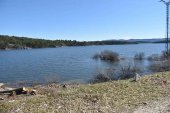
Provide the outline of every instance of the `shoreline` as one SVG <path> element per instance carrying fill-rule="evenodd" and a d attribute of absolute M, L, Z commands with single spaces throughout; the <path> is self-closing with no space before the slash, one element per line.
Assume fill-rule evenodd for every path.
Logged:
<path fill-rule="evenodd" d="M 30 96 L 22 95 L 17 96 L 8 98 L 5 100 L 0 100 L 0 111 L 5 112 L 10 112 L 17 113 L 22 112 L 26 113 L 43 112 L 49 113 L 54 112 L 58 112 L 62 113 L 67 112 L 92 112 L 113 113 L 113 112 L 120 113 L 132 112 L 136 113 L 145 107 L 151 105 L 154 110 L 154 105 L 157 107 L 162 102 L 161 99 L 168 98 L 170 95 L 170 72 L 162 72 L 160 73 L 156 73 L 148 76 L 144 76 L 140 78 L 138 82 L 132 82 L 132 79 L 124 80 L 112 81 L 103 83 L 91 84 L 76 84 L 72 85 L 50 84 L 46 86 L 41 86 L 41 85 L 29 88 L 37 90 L 37 95 Z M 155 105 L 154 102 L 159 103 Z M 145 110 L 146 111 L 149 109 Z"/>
<path fill-rule="evenodd" d="M 82 47 L 95 46 L 110 46 L 114 45 L 112 46 L 119 45 L 132 45 L 145 44 L 164 44 L 162 43 L 153 43 L 147 42 L 149 43 L 136 43 L 122 44 L 118 44 L 106 45 L 108 44 L 104 45 L 84 45 L 80 46 L 82 45 L 74 46 L 63 46 L 49 47 L 44 47 L 40 48 L 42 47 L 38 48 L 29 47 L 23 48 L 10 48 L 0 49 L 0 51 L 6 51 L 19 50 L 25 50 L 38 49 L 45 49 L 52 48 L 52 49 L 66 47 Z"/>

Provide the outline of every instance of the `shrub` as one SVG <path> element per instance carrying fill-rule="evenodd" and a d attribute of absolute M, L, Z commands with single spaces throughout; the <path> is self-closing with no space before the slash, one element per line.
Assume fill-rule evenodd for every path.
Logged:
<path fill-rule="evenodd" d="M 44 79 L 44 83 L 46 84 L 59 83 L 59 77 L 57 76 L 45 76 Z"/>
<path fill-rule="evenodd" d="M 170 59 L 170 48 L 167 53 L 167 51 L 163 51 L 161 57 L 163 60 L 168 59 L 166 58 Z"/>
<path fill-rule="evenodd" d="M 149 61 L 164 61 L 168 59 L 166 58 L 168 58 L 169 61 L 170 59 L 170 48 L 168 52 L 166 51 L 162 51 L 162 54 L 161 55 L 155 54 L 153 54 L 147 58 Z M 167 56 L 168 56 L 168 57 L 167 57 Z"/>
<path fill-rule="evenodd" d="M 137 53 L 134 55 L 134 59 L 137 60 L 143 60 L 145 55 L 144 54 L 142 51 L 141 53 Z"/>
<path fill-rule="evenodd" d="M 100 58 L 100 54 L 96 53 L 92 58 L 95 59 L 99 59 Z"/>
<path fill-rule="evenodd" d="M 135 77 L 136 73 L 139 73 L 140 71 L 140 69 L 134 66 L 135 67 L 129 66 L 123 66 L 125 67 L 121 67 L 121 68 L 116 70 L 114 69 L 107 69 L 102 72 L 100 72 L 95 76 L 94 77 L 91 81 L 90 79 L 90 83 L 96 83 L 107 82 L 113 80 L 120 80 L 129 79 Z"/>
<path fill-rule="evenodd" d="M 137 74 L 135 73 L 139 73 L 141 70 L 135 66 L 134 67 L 130 66 L 123 66 L 125 67 L 121 67 L 119 75 L 119 79 L 128 79 L 132 78 Z"/>
<path fill-rule="evenodd" d="M 110 77 L 104 74 L 100 73 L 96 75 L 93 80 L 89 81 L 92 83 L 98 83 L 110 81 L 112 79 Z"/>
<path fill-rule="evenodd" d="M 160 61 L 161 59 L 160 55 L 156 54 L 153 54 L 147 58 L 149 61 Z"/>
<path fill-rule="evenodd" d="M 104 50 L 106 51 L 101 52 L 101 60 L 105 60 L 114 61 L 118 61 L 119 59 L 119 54 L 115 52 Z"/>
<path fill-rule="evenodd" d="M 104 50 L 106 51 L 102 51 L 100 54 L 96 54 L 92 57 L 95 59 L 99 59 L 100 58 L 102 60 L 113 61 L 111 62 L 119 61 L 119 54 L 118 53 L 107 50 Z"/>
<path fill-rule="evenodd" d="M 167 54 L 167 51 L 162 51 L 162 54 L 161 55 L 155 54 L 153 54 L 147 58 L 149 61 L 162 61 L 167 60 L 167 56 L 169 56 L 168 60 L 169 58 L 170 60 L 170 48 Z"/>
<path fill-rule="evenodd" d="M 167 60 L 163 60 L 165 61 L 161 61 L 153 62 L 153 63 L 149 65 L 149 69 L 153 72 L 159 72 L 170 71 L 170 59 L 169 61 Z"/>
<path fill-rule="evenodd" d="M 114 69 L 110 69 L 112 68 L 108 69 L 105 69 L 101 71 L 101 70 L 96 74 L 98 75 L 93 76 L 95 77 L 91 79 L 90 82 L 91 83 L 98 83 L 110 81 L 114 79 L 113 76 L 114 78 Z"/>

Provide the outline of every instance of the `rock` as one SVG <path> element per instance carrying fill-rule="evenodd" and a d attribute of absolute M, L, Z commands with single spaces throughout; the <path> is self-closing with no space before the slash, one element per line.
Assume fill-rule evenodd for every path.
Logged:
<path fill-rule="evenodd" d="M 36 90 L 32 90 L 28 93 L 30 93 L 30 95 L 36 95 L 37 93 L 37 91 Z"/>
<path fill-rule="evenodd" d="M 136 82 L 139 81 L 140 77 L 140 76 L 137 72 L 134 77 L 134 81 Z"/>
<path fill-rule="evenodd" d="M 16 101 L 15 100 L 11 100 L 8 102 L 12 103 Z"/>
<path fill-rule="evenodd" d="M 5 87 L 4 90 L 13 90 L 15 88 Z"/>
<path fill-rule="evenodd" d="M 0 91 L 4 91 L 4 89 L 2 88 L 0 88 Z"/>
<path fill-rule="evenodd" d="M 142 102 L 143 105 L 147 105 L 149 103 L 145 102 Z"/>
<path fill-rule="evenodd" d="M 4 100 L 5 99 L 0 97 L 0 100 Z"/>
<path fill-rule="evenodd" d="M 66 88 L 67 88 L 66 84 L 65 84 L 61 87 Z"/>
<path fill-rule="evenodd" d="M 4 86 L 5 84 L 4 83 L 0 83 L 0 87 Z"/>

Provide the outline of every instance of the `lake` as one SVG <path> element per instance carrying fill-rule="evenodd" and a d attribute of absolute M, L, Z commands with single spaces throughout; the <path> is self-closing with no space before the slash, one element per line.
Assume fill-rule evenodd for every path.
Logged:
<path fill-rule="evenodd" d="M 94 46 L 72 47 L 51 48 L 39 49 L 22 50 L 18 50 L 0 51 L 0 82 L 12 82 L 29 80 L 42 81 L 46 78 L 51 77 L 51 78 L 55 76 L 58 77 L 61 82 L 68 81 L 79 81 L 84 82 L 90 79 L 91 78 L 98 72 L 105 68 L 113 67 L 113 68 L 119 65 L 132 65 L 130 64 L 137 65 L 142 67 L 144 66 L 146 67 L 148 63 L 147 61 L 141 62 L 136 62 L 132 60 L 134 55 L 135 54 L 139 52 L 144 52 L 146 57 L 152 54 L 159 54 L 165 49 L 165 45 L 163 44 L 134 44 L 130 45 L 116 45 Z M 118 52 L 121 58 L 122 57 L 128 59 L 128 60 L 121 61 L 119 64 L 115 63 L 116 64 L 92 59 L 92 56 L 96 53 L 103 51 L 104 50 L 111 50 L 115 52 Z"/>

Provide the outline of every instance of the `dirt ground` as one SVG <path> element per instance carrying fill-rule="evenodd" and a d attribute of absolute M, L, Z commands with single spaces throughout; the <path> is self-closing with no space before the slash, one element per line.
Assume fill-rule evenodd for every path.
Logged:
<path fill-rule="evenodd" d="M 166 98 L 159 99 L 156 101 L 152 101 L 148 103 L 146 104 L 148 105 L 142 106 L 141 106 L 136 109 L 135 110 L 133 113 L 170 113 L 170 97 L 164 97 Z"/>

